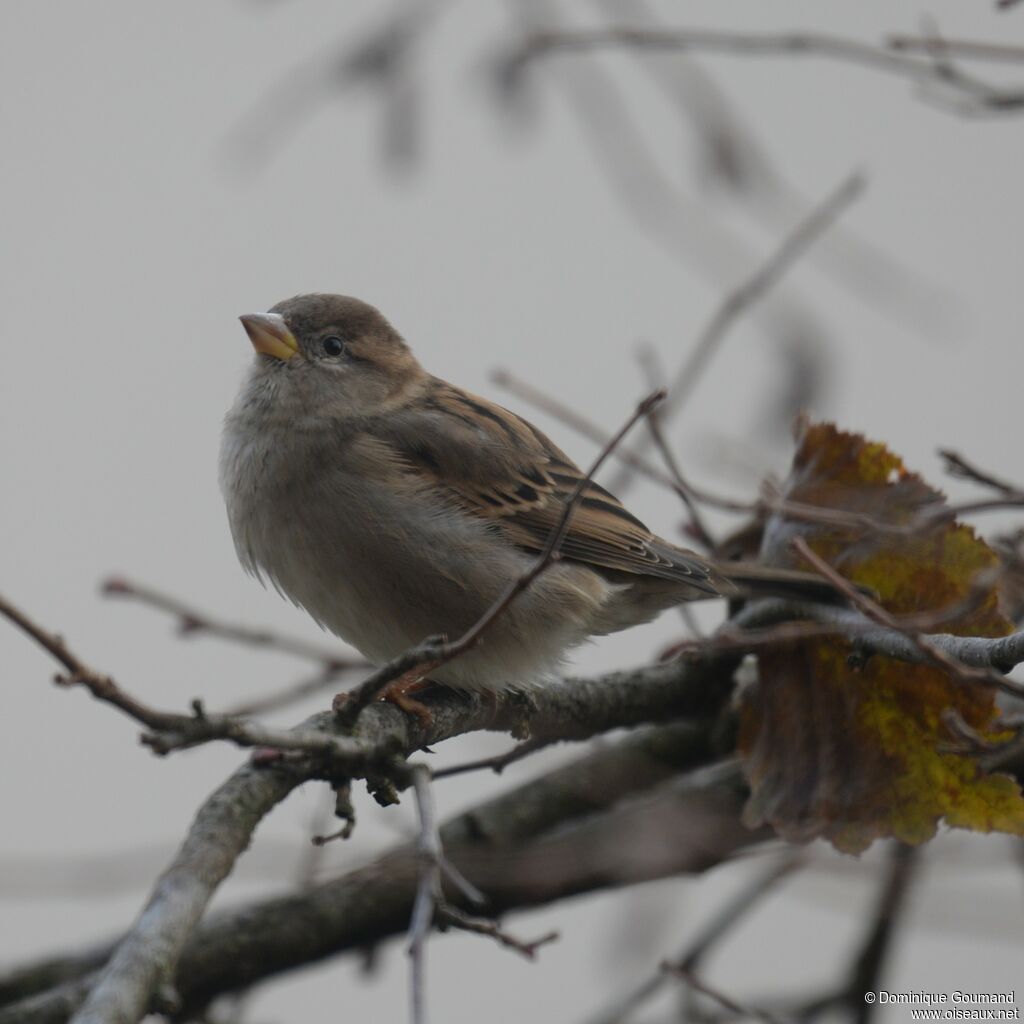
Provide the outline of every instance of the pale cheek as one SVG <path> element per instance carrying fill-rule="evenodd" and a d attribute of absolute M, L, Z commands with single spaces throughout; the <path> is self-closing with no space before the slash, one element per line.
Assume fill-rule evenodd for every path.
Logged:
<path fill-rule="evenodd" d="M 390 390 L 386 382 L 382 381 L 378 375 L 349 367 L 332 371 L 324 382 L 325 386 L 321 395 L 321 400 L 329 413 L 334 415 L 367 416 L 378 414 L 388 402 Z"/>

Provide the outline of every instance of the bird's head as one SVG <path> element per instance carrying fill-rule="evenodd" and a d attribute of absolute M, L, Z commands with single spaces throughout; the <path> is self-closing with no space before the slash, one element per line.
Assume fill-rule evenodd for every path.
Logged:
<path fill-rule="evenodd" d="M 249 384 L 276 406 L 275 412 L 299 418 L 347 418 L 373 415 L 403 402 L 425 374 L 400 335 L 376 308 L 353 297 L 325 294 L 307 294 L 281 301 L 267 312 L 241 315 L 240 319 L 257 354 Z"/>

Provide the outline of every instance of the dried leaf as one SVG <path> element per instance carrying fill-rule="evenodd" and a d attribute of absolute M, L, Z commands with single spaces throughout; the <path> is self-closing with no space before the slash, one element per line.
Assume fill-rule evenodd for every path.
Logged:
<path fill-rule="evenodd" d="M 769 823 L 787 840 L 827 837 L 840 851 L 860 852 L 876 838 L 891 836 L 908 843 L 923 843 L 935 834 L 939 820 L 966 829 L 1024 834 L 1024 803 L 1018 783 L 1008 775 L 984 773 L 969 755 L 949 752 L 952 737 L 943 717 L 951 708 L 985 740 L 1003 739 L 993 687 L 953 677 L 940 669 L 876 655 L 860 666 L 848 641 L 837 638 L 779 645 L 759 659 L 759 681 L 742 695 L 740 749 L 752 793 L 744 815 L 751 826 Z M 984 574 L 996 566 L 996 556 L 971 528 L 934 515 L 946 501 L 882 445 L 827 424 L 805 425 L 783 495 L 787 501 L 856 513 L 891 526 L 913 527 L 903 534 L 869 526 L 796 521 L 774 513 L 766 524 L 762 555 L 767 564 L 794 568 L 798 563 L 790 541 L 798 535 L 848 579 L 875 590 L 883 607 L 895 614 L 957 611 L 941 630 L 959 635 L 1000 636 L 1012 628 L 999 611 L 995 582 L 984 584 Z"/>

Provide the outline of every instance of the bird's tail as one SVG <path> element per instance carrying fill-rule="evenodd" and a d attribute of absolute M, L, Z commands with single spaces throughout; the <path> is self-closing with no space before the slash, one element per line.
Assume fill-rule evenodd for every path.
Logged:
<path fill-rule="evenodd" d="M 735 597 L 776 597 L 789 600 L 818 602 L 834 604 L 849 604 L 849 596 L 820 575 L 793 570 L 780 569 L 746 562 L 727 562 L 717 565 L 719 577 L 729 586 L 735 589 Z M 862 589 L 851 583 L 855 589 Z"/>

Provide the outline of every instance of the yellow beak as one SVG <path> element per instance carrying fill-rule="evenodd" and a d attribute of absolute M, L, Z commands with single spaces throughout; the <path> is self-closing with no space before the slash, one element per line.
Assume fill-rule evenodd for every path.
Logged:
<path fill-rule="evenodd" d="M 254 313 L 240 316 L 239 318 L 255 350 L 259 353 L 267 355 L 282 361 L 287 361 L 298 353 L 298 343 L 281 315 L 272 313 Z"/>

